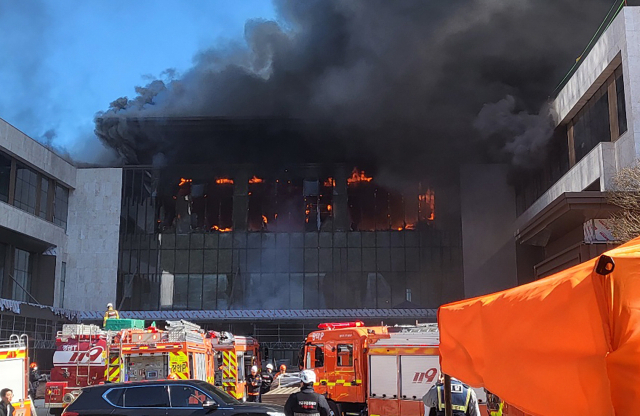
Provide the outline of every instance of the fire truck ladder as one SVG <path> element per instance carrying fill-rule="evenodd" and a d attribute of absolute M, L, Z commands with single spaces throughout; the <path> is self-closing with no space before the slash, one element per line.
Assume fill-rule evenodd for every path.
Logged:
<path fill-rule="evenodd" d="M 104 332 L 97 326 L 92 324 L 88 325 L 82 324 L 69 324 L 63 326 L 61 333 L 62 336 L 74 336 L 79 337 L 85 335 L 89 335 L 89 348 L 86 357 L 80 357 L 76 358 L 76 385 L 80 385 L 80 378 L 86 378 L 86 384 L 91 385 L 90 373 L 91 367 L 91 359 L 88 354 L 91 348 L 93 347 L 94 337 L 98 337 Z M 81 374 L 81 369 L 86 369 L 86 374 Z M 86 364 L 82 364 L 83 359 L 87 359 Z M 78 347 L 80 341 L 78 338 Z"/>
<path fill-rule="evenodd" d="M 15 334 L 11 334 L 9 340 L 0 341 L 0 349 L 19 348 L 28 347 L 28 335 L 26 334 L 19 335 Z"/>
<path fill-rule="evenodd" d="M 174 342 L 190 342 L 202 344 L 204 343 L 203 336 L 203 332 L 200 326 L 196 324 L 184 320 L 174 321 L 169 321 L 168 319 L 166 329 L 167 329 L 169 341 Z"/>
<path fill-rule="evenodd" d="M 118 350 L 117 355 L 113 356 L 111 352 L 111 346 L 113 341 L 113 337 L 119 333 L 118 331 L 107 331 L 107 361 L 105 378 L 110 382 L 116 382 L 123 379 L 120 373 L 122 367 L 121 363 L 122 357 L 122 350 L 123 338 L 121 335 L 119 338 Z"/>

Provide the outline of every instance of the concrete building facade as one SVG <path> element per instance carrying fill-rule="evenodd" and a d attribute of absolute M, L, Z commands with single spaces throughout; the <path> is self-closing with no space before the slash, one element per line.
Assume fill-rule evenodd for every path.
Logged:
<path fill-rule="evenodd" d="M 4 121 L 0 121 L 0 339 L 7 339 L 10 333 L 27 333 L 41 352 L 52 349 L 56 330 L 63 321 L 74 318 L 79 310 L 104 308 L 106 302 L 115 302 L 122 170 L 118 169 L 79 169 Z"/>
<path fill-rule="evenodd" d="M 499 278 L 503 289 L 546 276 L 594 257 L 618 244 L 610 235 L 608 219 L 616 207 L 607 203 L 607 191 L 611 190 L 611 180 L 620 170 L 635 164 L 640 157 L 640 7 L 624 7 L 587 54 L 551 103 L 556 120 L 556 131 L 548 146 L 548 153 L 544 166 L 534 171 L 520 172 L 507 184 L 502 178 L 492 181 L 502 197 L 484 202 L 486 211 L 496 213 L 491 218 L 508 218 L 492 230 L 503 237 L 483 248 L 487 255 L 475 260 L 472 255 L 479 249 L 477 240 L 467 238 L 465 233 L 465 281 L 470 278 L 475 279 L 473 284 L 466 287 L 465 296 L 473 296 L 487 293 L 488 288 L 495 289 L 495 277 L 485 274 L 473 277 L 466 274 L 468 264 L 478 264 L 486 269 L 503 270 L 505 261 L 510 264 L 516 258 L 517 282 Z M 505 217 L 504 204 L 511 204 L 515 199 L 515 215 L 510 213 Z M 500 250 L 504 254 L 505 244 L 510 255 L 494 257 Z M 463 214 L 463 223 L 471 223 L 472 216 Z M 480 167 L 479 171 L 489 172 L 494 168 Z"/>

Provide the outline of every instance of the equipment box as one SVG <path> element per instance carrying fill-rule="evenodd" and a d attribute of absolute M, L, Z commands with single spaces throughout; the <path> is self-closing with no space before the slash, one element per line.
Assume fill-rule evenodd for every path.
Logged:
<path fill-rule="evenodd" d="M 140 329 L 144 329 L 144 320 L 130 319 L 108 319 L 105 326 L 105 330 L 109 330 L 116 331 L 123 329 L 129 329 L 133 328 Z"/>

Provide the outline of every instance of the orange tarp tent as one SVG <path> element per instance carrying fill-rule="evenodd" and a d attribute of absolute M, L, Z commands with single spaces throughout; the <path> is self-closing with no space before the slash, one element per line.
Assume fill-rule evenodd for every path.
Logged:
<path fill-rule="evenodd" d="M 440 349 L 442 371 L 475 387 L 484 387 L 518 408 L 535 416 L 576 415 L 587 416 L 640 415 L 640 237 L 596 258 L 541 280 L 501 292 L 445 305 L 439 309 Z M 596 273 L 598 261 L 606 262 L 608 255 L 614 262 L 613 272 Z"/>

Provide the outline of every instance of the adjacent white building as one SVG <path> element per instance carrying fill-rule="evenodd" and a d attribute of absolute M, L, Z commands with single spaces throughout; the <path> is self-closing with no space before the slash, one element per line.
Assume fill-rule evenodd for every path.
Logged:
<path fill-rule="evenodd" d="M 46 341 L 54 333 L 50 327 L 55 324 L 55 313 L 62 313 L 56 308 L 79 310 L 103 309 L 107 302 L 115 302 L 116 292 L 122 173 L 121 169 L 109 168 L 78 168 L 4 121 L 0 119 L 0 299 L 0 318 L 1 322 L 0 339 L 7 339 L 9 333 L 33 328 L 30 332 Z M 52 308 L 31 308 L 18 302 L 44 305 Z"/>
<path fill-rule="evenodd" d="M 621 169 L 633 165 L 640 157 L 640 7 L 624 7 L 588 53 L 581 58 L 579 65 L 551 103 L 556 116 L 556 133 L 550 144 L 549 155 L 544 168 L 518 180 L 516 185 L 506 182 L 503 176 L 495 175 L 495 168 L 480 168 L 476 173 L 462 172 L 463 187 L 478 180 L 492 181 L 499 197 L 473 201 L 474 206 L 463 204 L 463 220 L 465 283 L 465 296 L 473 296 L 509 287 L 549 275 L 598 255 L 616 244 L 608 230 L 607 219 L 615 208 L 607 204 L 606 192 L 611 189 L 611 180 Z M 478 217 L 478 206 L 484 213 L 492 213 L 483 219 Z M 515 212 L 508 209 L 515 197 Z"/>

